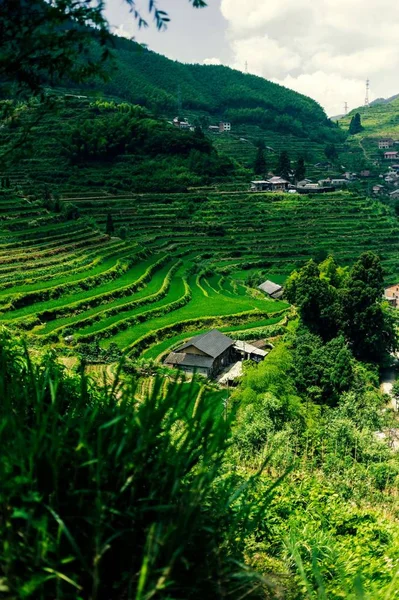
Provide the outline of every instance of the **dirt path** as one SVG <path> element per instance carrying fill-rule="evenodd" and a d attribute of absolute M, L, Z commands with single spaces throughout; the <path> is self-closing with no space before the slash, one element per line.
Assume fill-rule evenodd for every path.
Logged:
<path fill-rule="evenodd" d="M 399 404 L 397 400 L 393 397 L 392 392 L 392 388 L 394 383 L 396 379 L 396 375 L 397 373 L 395 368 L 391 367 L 392 368 L 386 369 L 383 371 L 380 384 L 380 388 L 382 392 L 390 396 L 391 400 L 390 405 L 395 411 L 399 411 Z"/>

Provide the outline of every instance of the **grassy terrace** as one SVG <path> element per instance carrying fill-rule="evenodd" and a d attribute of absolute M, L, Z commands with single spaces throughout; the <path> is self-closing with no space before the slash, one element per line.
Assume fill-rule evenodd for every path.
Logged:
<path fill-rule="evenodd" d="M 132 354 L 156 358 L 189 335 L 216 326 L 228 332 L 244 335 L 273 333 L 283 319 L 288 306 L 282 302 L 270 301 L 244 284 L 249 275 L 283 282 L 290 271 L 311 257 L 331 251 L 340 263 L 351 264 L 362 250 L 371 249 L 381 254 L 387 273 L 387 281 L 399 280 L 399 226 L 389 208 L 374 200 L 345 192 L 310 197 L 293 195 L 253 194 L 244 191 L 232 193 L 196 190 L 186 194 L 125 194 L 118 196 L 85 193 L 65 198 L 79 206 L 82 217 L 76 222 L 57 221 L 52 213 L 37 207 L 45 219 L 20 229 L 14 230 L 12 217 L 0 227 L 0 322 L 27 336 L 29 343 L 40 348 L 54 343 L 61 352 L 67 351 L 66 336 L 72 336 L 72 344 L 97 343 L 106 350 L 113 344 Z M 105 235 L 105 222 L 110 211 L 116 228 L 120 223 L 127 227 L 127 241 Z M 25 200 L 10 196 L 2 201 L 19 222 L 20 216 L 19 203 Z"/>

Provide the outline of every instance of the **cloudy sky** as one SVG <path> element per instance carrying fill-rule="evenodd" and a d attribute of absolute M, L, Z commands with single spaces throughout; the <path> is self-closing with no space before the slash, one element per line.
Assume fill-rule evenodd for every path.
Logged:
<path fill-rule="evenodd" d="M 366 77 L 370 79 L 370 100 L 399 93 L 399 4 L 386 0 L 264 0 L 208 0 L 208 8 L 197 10 L 192 8 L 187 0 L 158 0 L 158 8 L 167 11 L 171 19 L 167 30 L 160 33 L 153 27 L 139 31 L 123 0 L 107 0 L 107 15 L 111 24 L 119 34 L 134 38 L 155 51 L 182 62 L 219 63 L 243 70 L 248 62 L 248 71 L 272 80 L 312 97 L 324 107 L 329 115 L 342 114 L 345 100 L 351 109 L 364 103 Z M 137 6 L 146 14 L 147 0 L 137 0 Z"/>

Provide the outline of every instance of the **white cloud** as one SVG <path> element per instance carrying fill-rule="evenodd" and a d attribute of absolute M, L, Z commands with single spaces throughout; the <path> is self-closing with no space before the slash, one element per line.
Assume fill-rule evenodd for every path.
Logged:
<path fill-rule="evenodd" d="M 131 25 L 133 24 L 128 24 L 127 28 L 126 29 L 125 24 L 120 24 L 122 25 L 112 27 L 112 33 L 120 37 L 130 39 L 134 38 L 134 34 L 137 33 L 137 29 L 136 29 Z"/>
<path fill-rule="evenodd" d="M 251 72 L 269 78 L 279 75 L 282 71 L 289 71 L 295 69 L 300 66 L 301 60 L 299 55 L 295 52 L 284 46 L 279 45 L 277 41 L 266 36 L 256 36 L 244 39 L 233 40 L 231 45 L 234 53 L 235 59 L 233 66 L 235 68 L 240 69 L 246 61 L 250 62 Z"/>
<path fill-rule="evenodd" d="M 371 98 L 399 93 L 397 74 L 399 63 L 398 25 L 399 21 L 399 4 L 384 0 L 283 0 L 221 0 L 221 11 L 228 24 L 227 38 L 233 55 L 232 66 L 243 70 L 247 61 L 249 71 L 277 81 L 318 100 L 330 114 L 340 113 L 346 100 L 352 108 L 364 102 L 366 77 L 371 79 Z"/>
<path fill-rule="evenodd" d="M 363 80 L 345 78 L 338 74 L 327 74 L 322 71 L 318 71 L 311 74 L 302 74 L 295 77 L 288 75 L 283 79 L 273 79 L 273 81 L 313 98 L 323 106 L 328 106 L 330 115 L 332 116 L 344 113 L 344 102 L 347 102 L 350 110 L 357 107 L 363 102 L 363 98 L 359 94 L 359 90 L 363 89 L 364 84 Z M 345 91 L 345 96 L 343 101 L 343 88 Z"/>
<path fill-rule="evenodd" d="M 218 65 L 222 64 L 220 59 L 218 58 L 213 57 L 211 58 L 206 58 L 203 60 L 203 64 L 208 65 Z"/>

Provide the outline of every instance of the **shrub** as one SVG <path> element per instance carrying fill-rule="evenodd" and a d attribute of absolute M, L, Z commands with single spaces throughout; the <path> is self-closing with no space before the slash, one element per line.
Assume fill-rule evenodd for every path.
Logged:
<path fill-rule="evenodd" d="M 0 531 L 3 547 L 0 576 L 3 591 L 13 598 L 93 599 L 156 598 L 196 599 L 230 597 L 265 598 L 260 580 L 239 564 L 243 557 L 242 539 L 259 523 L 269 500 L 241 501 L 242 494 L 250 485 L 223 471 L 223 461 L 229 442 L 230 420 L 221 418 L 219 402 L 210 397 L 195 405 L 194 385 L 187 395 L 176 382 L 162 395 L 160 380 L 144 401 L 135 402 L 134 387 L 115 382 L 111 388 L 93 386 L 81 370 L 79 377 L 67 375 L 51 356 L 36 365 L 12 340 L 3 337 L 0 344 L 0 382 L 2 402 L 0 409 L 0 473 L 2 484 L 0 491 Z"/>

